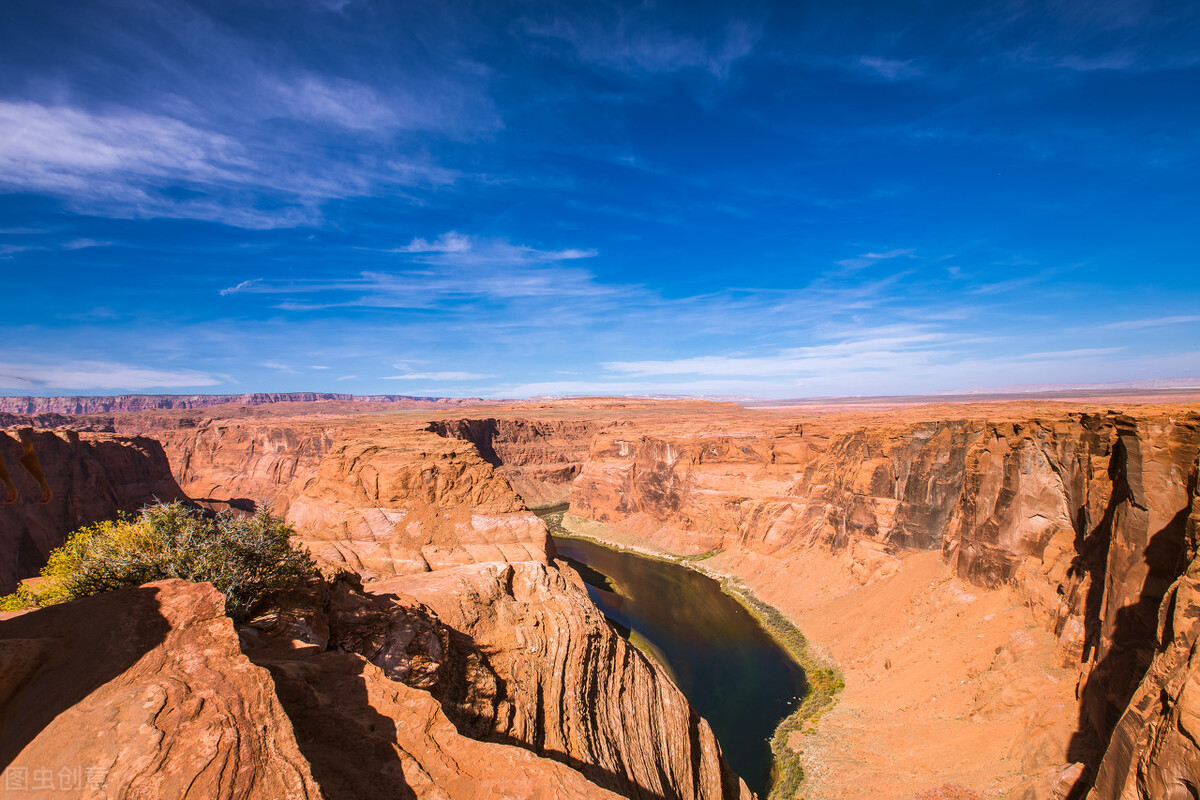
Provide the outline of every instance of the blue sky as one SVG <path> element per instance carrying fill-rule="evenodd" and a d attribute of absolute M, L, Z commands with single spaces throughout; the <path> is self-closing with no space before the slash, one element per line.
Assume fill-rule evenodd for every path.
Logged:
<path fill-rule="evenodd" d="M 753 3 L 377 2 L 373 0 L 248 0 L 220 3 L 9 0 L 0 6 L 0 273 L 5 289 L 0 391 L 9 394 L 295 391 L 498 396 L 652 393 L 785 397 L 926 392 L 992 386 L 1200 377 L 1200 4 L 1122 0 Z"/>

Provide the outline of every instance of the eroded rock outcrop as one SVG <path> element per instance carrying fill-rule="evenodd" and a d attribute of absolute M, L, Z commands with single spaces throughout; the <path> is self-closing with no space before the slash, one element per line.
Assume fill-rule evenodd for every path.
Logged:
<path fill-rule="evenodd" d="M 269 674 L 243 656 L 232 623 L 224 613 L 224 597 L 207 584 L 162 581 L 28 613 L 0 622 L 0 759 L 7 789 L 24 786 L 36 797 L 75 792 L 73 796 L 115 798 L 244 798 L 316 800 L 323 797 L 295 740 Z"/>
<path fill-rule="evenodd" d="M 1200 493 L 1196 487 L 1200 464 L 1198 460 L 1191 477 L 1192 501 L 1184 528 L 1184 555 L 1191 560 L 1188 568 L 1167 590 L 1158 609 L 1153 659 L 1113 731 L 1089 798 L 1119 798 L 1123 800 L 1162 798 L 1185 800 L 1200 795 L 1200 647 L 1200 559 L 1196 559 L 1200 522 Z"/>
<path fill-rule="evenodd" d="M 382 437 L 346 432 L 320 462 L 314 478 L 303 486 L 288 503 L 287 516 L 317 557 L 351 567 L 368 578 L 424 571 L 475 562 L 545 560 L 547 536 L 544 526 L 524 506 L 505 481 L 470 446 L 421 431 L 400 431 Z"/>
<path fill-rule="evenodd" d="M 497 705 L 506 702 L 487 657 L 469 637 L 442 624 L 430 610 L 409 596 L 392 593 L 365 594 L 356 576 L 347 574 L 330 584 L 320 583 L 285 598 L 282 608 L 254 620 L 243 629 L 243 644 L 251 659 L 271 671 L 282 702 L 293 723 L 299 744 L 328 800 L 410 797 L 429 798 L 615 798 L 569 766 L 547 759 L 528 749 L 487 739 Z"/>
<path fill-rule="evenodd" d="M 441 436 L 463 440 L 472 443 L 483 458 L 500 472 L 529 508 L 551 507 L 569 502 L 570 486 L 587 460 L 592 438 L 597 431 L 612 424 L 601 420 L 538 420 L 495 418 L 439 420 L 429 424 L 429 430 Z"/>
<path fill-rule="evenodd" d="M 633 798 L 750 798 L 749 790 L 727 767 L 711 729 L 660 669 L 615 632 L 587 596 L 582 584 L 544 563 L 474 565 L 393 579 L 369 587 L 374 593 L 404 592 L 429 605 L 444 622 L 467 636 L 487 657 L 487 666 L 497 677 L 498 694 L 489 701 L 463 707 L 460 712 L 475 726 L 486 726 L 495 737 L 518 744 L 548 758 L 574 766 L 596 784 Z"/>
<path fill-rule="evenodd" d="M 266 504 L 296 527 L 301 539 L 320 561 L 353 569 L 370 578 L 486 561 L 545 559 L 546 532 L 541 524 L 471 444 L 444 438 L 426 430 L 427 423 L 403 419 L 384 426 L 337 418 L 326 420 L 214 420 L 192 429 L 159 431 L 180 484 L 189 495 L 210 505 L 240 508 Z"/>

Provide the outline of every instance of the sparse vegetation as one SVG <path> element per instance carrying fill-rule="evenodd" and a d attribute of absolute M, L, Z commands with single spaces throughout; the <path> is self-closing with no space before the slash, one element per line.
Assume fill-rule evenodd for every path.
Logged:
<path fill-rule="evenodd" d="M 792 800 L 796 798 L 804 777 L 801 755 L 790 746 L 789 741 L 793 733 L 811 731 L 821 715 L 833 705 L 837 695 L 844 687 L 844 680 L 839 671 L 817 659 L 811 651 L 804 636 L 781 612 L 760 600 L 747 588 L 735 579 L 725 578 L 721 582 L 726 593 L 738 599 L 804 670 L 808 691 L 797 708 L 778 725 L 771 741 L 775 770 L 775 779 L 770 795 L 773 800 Z"/>
<path fill-rule="evenodd" d="M 719 549 L 697 556 L 682 556 L 626 548 L 577 531 L 566 525 L 565 515 L 557 514 L 549 526 L 554 536 L 584 539 L 611 549 L 626 550 L 642 557 L 665 561 L 696 570 L 719 582 L 724 592 L 735 599 L 757 619 L 767 633 L 783 647 L 804 672 L 808 689 L 799 706 L 777 726 L 771 742 L 774 759 L 775 778 L 770 794 L 771 800 L 792 800 L 797 797 L 804 778 L 801 754 L 790 746 L 789 740 L 794 732 L 810 733 L 822 714 L 836 703 L 836 696 L 844 687 L 844 679 L 839 671 L 813 654 L 804 636 L 780 611 L 758 599 L 753 592 L 738 579 L 713 571 L 698 563 L 720 553 Z"/>
<path fill-rule="evenodd" d="M 41 607 L 165 578 L 210 582 L 226 596 L 226 611 L 234 620 L 242 621 L 273 595 L 317 574 L 309 552 L 292 545 L 293 529 L 265 509 L 250 517 L 223 512 L 211 517 L 179 503 L 159 504 L 147 507 L 138 516 L 97 523 L 74 532 L 63 545 L 52 552 L 39 580 L 21 587 L 13 594 L 0 599 L 0 610 L 16 610 L 33 606 Z"/>

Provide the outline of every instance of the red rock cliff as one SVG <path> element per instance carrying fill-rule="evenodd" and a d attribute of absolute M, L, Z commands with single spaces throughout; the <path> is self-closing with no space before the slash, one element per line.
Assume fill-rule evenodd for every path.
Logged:
<path fill-rule="evenodd" d="M 86 433 L 38 431 L 32 438 L 39 461 L 54 494 L 49 504 L 38 504 L 42 491 L 18 462 L 22 446 L 13 433 L 0 432 L 0 450 L 21 493 L 19 502 L 0 505 L 0 595 L 14 591 L 18 580 L 36 575 L 45 564 L 50 551 L 61 544 L 70 532 L 92 522 L 113 518 L 119 512 L 133 512 L 156 499 L 170 501 L 184 497 L 172 475 L 169 462 L 160 442 L 150 438 Z"/>

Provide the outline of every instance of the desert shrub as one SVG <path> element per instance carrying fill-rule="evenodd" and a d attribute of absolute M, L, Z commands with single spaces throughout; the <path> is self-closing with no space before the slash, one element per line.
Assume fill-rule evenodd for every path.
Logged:
<path fill-rule="evenodd" d="M 53 551 L 36 585 L 0 599 L 0 608 L 43 606 L 167 578 L 210 582 L 226 596 L 226 613 L 241 622 L 273 595 L 317 574 L 310 554 L 292 545 L 293 529 L 265 509 L 248 518 L 225 511 L 211 517 L 179 503 L 159 504 L 145 508 L 137 517 L 103 522 L 77 530 L 61 547 Z"/>

